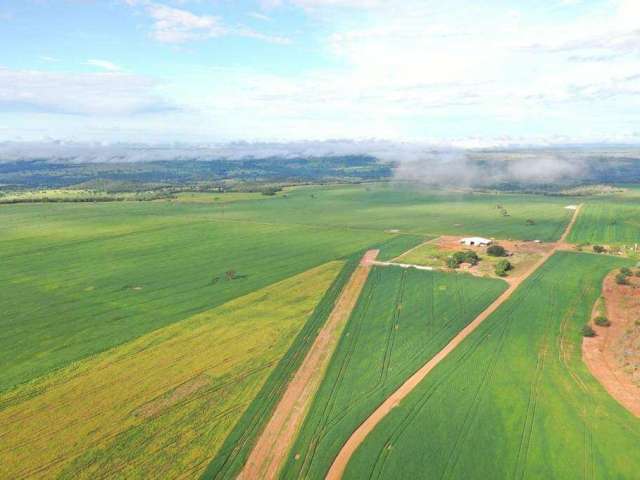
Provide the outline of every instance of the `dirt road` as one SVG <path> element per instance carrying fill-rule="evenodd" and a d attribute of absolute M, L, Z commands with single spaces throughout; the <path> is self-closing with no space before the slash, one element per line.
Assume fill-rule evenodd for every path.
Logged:
<path fill-rule="evenodd" d="M 513 293 L 520 285 L 527 278 L 541 266 L 557 251 L 566 247 L 565 240 L 570 230 L 573 226 L 580 210 L 580 206 L 575 210 L 571 220 L 557 243 L 537 261 L 527 274 L 511 281 L 507 290 L 469 324 L 440 351 L 385 400 L 353 433 L 344 445 L 333 463 L 326 477 L 327 480 L 338 480 L 342 478 L 348 462 L 359 446 L 382 419 L 397 405 L 443 360 L 489 316 L 501 306 Z"/>
<path fill-rule="evenodd" d="M 324 372 L 336 347 L 343 329 L 358 299 L 379 251 L 370 249 L 364 256 L 344 288 L 327 321 L 320 331 L 303 362 L 286 389 L 271 418 L 259 438 L 238 478 L 244 480 L 275 479 L 284 462 L 306 413 L 323 377 Z"/>

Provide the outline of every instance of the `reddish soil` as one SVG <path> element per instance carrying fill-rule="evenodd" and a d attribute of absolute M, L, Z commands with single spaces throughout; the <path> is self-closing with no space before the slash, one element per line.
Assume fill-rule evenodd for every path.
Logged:
<path fill-rule="evenodd" d="M 636 320 L 640 319 L 640 279 L 630 278 L 631 285 L 616 285 L 615 280 L 616 271 L 605 277 L 602 291 L 608 319 L 612 324 L 608 327 L 602 327 L 592 324 L 598 336 L 584 339 L 582 345 L 583 358 L 592 374 L 618 402 L 636 416 L 640 418 L 640 326 L 636 325 Z M 594 307 L 593 318 L 599 314 Z"/>
<path fill-rule="evenodd" d="M 519 279 L 526 278 L 529 274 L 531 270 L 541 258 L 560 245 L 552 243 L 537 243 L 533 241 L 524 241 L 498 240 L 495 243 L 504 247 L 511 256 L 506 257 L 515 267 L 504 280 L 510 284 L 517 283 Z M 452 252 L 463 250 L 472 250 L 485 259 L 475 266 L 463 264 L 460 269 L 477 276 L 494 276 L 494 266 L 487 261 L 487 247 L 460 245 L 460 236 L 443 236 L 433 241 L 441 251 L 454 253 Z"/>
<path fill-rule="evenodd" d="M 430 360 L 407 380 L 394 392 L 353 432 L 336 457 L 327 475 L 325 480 L 337 480 L 341 479 L 350 459 L 360 445 L 381 420 L 395 407 L 443 360 L 487 318 L 507 300 L 524 280 L 542 265 L 558 250 L 564 246 L 563 242 L 574 223 L 579 213 L 579 207 L 574 213 L 571 221 L 567 226 L 558 244 L 548 244 L 550 247 L 540 252 L 541 256 L 528 270 L 519 277 L 511 278 L 508 289 L 486 309 L 481 313 Z M 507 248 L 508 242 L 499 242 Z M 460 245 L 456 242 L 455 248 L 460 250 Z M 445 243 L 447 238 L 458 238 L 456 237 L 443 237 Z M 533 245 L 542 246 L 533 241 Z M 530 242 L 516 242 L 528 244 Z"/>
<path fill-rule="evenodd" d="M 287 387 L 272 416 L 258 440 L 249 457 L 245 466 L 237 478 L 242 480 L 275 479 L 291 448 L 296 435 L 323 377 L 325 370 L 336 347 L 342 331 L 356 303 L 379 251 L 371 250 L 366 253 L 339 297 L 326 323 L 319 333 L 300 367 Z"/>

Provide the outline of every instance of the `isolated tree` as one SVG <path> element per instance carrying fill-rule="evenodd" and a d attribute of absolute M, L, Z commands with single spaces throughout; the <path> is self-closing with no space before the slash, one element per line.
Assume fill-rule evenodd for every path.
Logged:
<path fill-rule="evenodd" d="M 506 250 L 503 246 L 495 244 L 496 245 L 492 245 L 487 248 L 487 254 L 491 256 L 498 257 L 503 257 L 507 254 Z"/>
<path fill-rule="evenodd" d="M 531 219 L 527 219 L 526 222 L 527 225 L 535 225 L 535 221 Z"/>
<path fill-rule="evenodd" d="M 604 247 L 600 245 L 594 245 L 593 247 L 593 251 L 596 253 L 603 253 L 606 251 L 605 247 Z"/>
<path fill-rule="evenodd" d="M 610 326 L 611 324 L 611 322 L 604 316 L 599 316 L 594 319 L 594 323 L 599 326 L 606 327 Z"/>
<path fill-rule="evenodd" d="M 596 335 L 596 333 L 592 327 L 588 324 L 587 324 L 582 327 L 582 335 L 585 337 L 595 337 Z"/>
<path fill-rule="evenodd" d="M 236 277 L 237 272 L 234 270 L 229 270 L 225 272 L 226 279 L 229 280 L 234 280 Z"/>
<path fill-rule="evenodd" d="M 619 285 L 627 285 L 628 283 L 627 277 L 626 275 L 622 273 L 618 273 L 615 278 L 615 282 Z"/>
<path fill-rule="evenodd" d="M 507 272 L 511 270 L 513 267 L 511 263 L 508 260 L 504 259 L 497 262 L 495 267 L 495 271 L 496 275 L 503 277 L 507 275 Z"/>
<path fill-rule="evenodd" d="M 632 272 L 630 268 L 626 267 L 621 267 L 619 271 L 622 274 L 628 277 L 632 275 Z"/>

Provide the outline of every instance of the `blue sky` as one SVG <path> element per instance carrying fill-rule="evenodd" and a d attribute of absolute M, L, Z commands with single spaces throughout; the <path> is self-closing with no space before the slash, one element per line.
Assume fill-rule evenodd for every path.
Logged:
<path fill-rule="evenodd" d="M 378 139 L 413 142 L 456 142 L 469 145 L 502 142 L 638 141 L 640 137 L 640 2 L 636 0 L 486 0 L 481 2 L 469 0 L 258 0 L 3 0 L 0 7 L 0 141 L 55 139 L 108 142 L 168 142 L 289 141 L 336 139 Z"/>

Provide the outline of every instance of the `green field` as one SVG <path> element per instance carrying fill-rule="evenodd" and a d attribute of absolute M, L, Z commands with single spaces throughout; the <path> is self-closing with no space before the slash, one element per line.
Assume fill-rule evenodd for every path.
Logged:
<path fill-rule="evenodd" d="M 491 316 L 443 362 L 395 409 L 375 429 L 356 452 L 347 468 L 345 478 L 441 478 L 491 479 L 512 478 L 599 479 L 610 478 L 637 479 L 640 463 L 637 446 L 640 441 L 640 421 L 616 403 L 590 374 L 581 359 L 581 327 L 590 317 L 591 309 L 600 292 L 602 279 L 608 271 L 625 263 L 612 257 L 572 253 L 557 253 L 525 282 L 503 306 Z"/>
<path fill-rule="evenodd" d="M 282 478 L 323 478 L 339 448 L 353 431 L 388 395 L 438 351 L 456 334 L 492 302 L 507 286 L 503 281 L 480 279 L 465 275 L 439 273 L 389 267 L 385 268 L 375 267 L 372 272 L 355 309 L 347 325 L 319 390 L 282 474 Z"/>
<path fill-rule="evenodd" d="M 93 479 L 100 476 L 131 478 L 194 478 L 203 470 L 299 333 L 308 330 L 306 325 L 316 306 L 343 267 L 341 262 L 331 262 L 145 335 L 135 340 L 56 372 L 45 379 L 19 388 L 0 398 L 0 436 L 3 440 L 0 452 L 0 478 L 24 478 L 46 472 L 46 477 Z"/>
<path fill-rule="evenodd" d="M 226 218 L 240 219 L 273 223 L 290 223 L 310 225 L 341 226 L 362 229 L 391 230 L 397 229 L 404 233 L 435 235 L 446 234 L 469 234 L 500 238 L 535 239 L 549 241 L 558 239 L 573 214 L 564 206 L 573 203 L 575 199 L 534 195 L 435 192 L 402 186 L 383 184 L 368 184 L 352 186 L 313 187 L 300 187 L 286 190 L 286 195 L 267 202 L 245 201 L 228 205 L 223 212 Z M 508 216 L 504 216 L 498 205 L 505 209 Z M 534 220 L 534 225 L 528 225 L 526 220 Z"/>
<path fill-rule="evenodd" d="M 592 201 L 585 204 L 569 236 L 568 241 L 576 243 L 589 243 L 594 244 L 617 245 L 622 244 L 632 246 L 640 242 L 640 211 L 638 198 L 619 196 L 600 201 Z"/>
<path fill-rule="evenodd" d="M 331 260 L 347 255 L 392 236 L 381 232 L 230 221 L 213 218 L 211 212 L 218 207 L 203 204 L 137 203 L 120 202 L 104 204 L 72 204 L 16 205 L 0 207 L 0 251 L 2 294 L 0 298 L 0 328 L 3 334 L 0 338 L 0 392 L 56 369 L 266 286 Z M 226 275 L 229 271 L 236 272 L 232 280 Z"/>

